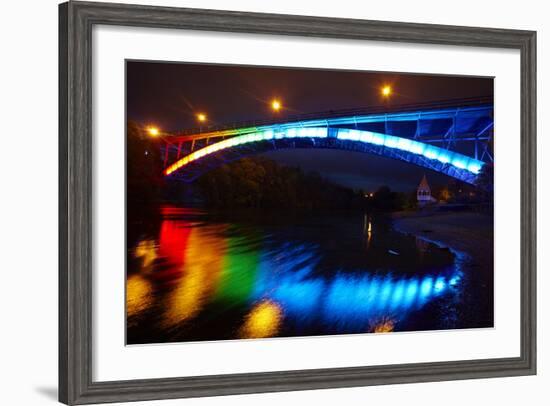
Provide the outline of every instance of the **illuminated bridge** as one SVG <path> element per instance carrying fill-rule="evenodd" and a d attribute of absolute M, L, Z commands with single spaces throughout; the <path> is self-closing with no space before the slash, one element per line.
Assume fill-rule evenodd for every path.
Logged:
<path fill-rule="evenodd" d="M 346 150 L 366 153 L 365 158 L 372 154 L 399 160 L 445 174 L 473 185 L 484 165 L 493 162 L 493 99 L 469 99 L 420 105 L 385 107 L 356 110 L 336 111 L 298 116 L 285 117 L 284 121 L 243 123 L 227 127 L 167 135 L 163 137 L 164 173 L 166 177 L 187 181 L 192 181 L 210 169 L 246 156 L 272 150 L 292 148 L 317 148 Z"/>

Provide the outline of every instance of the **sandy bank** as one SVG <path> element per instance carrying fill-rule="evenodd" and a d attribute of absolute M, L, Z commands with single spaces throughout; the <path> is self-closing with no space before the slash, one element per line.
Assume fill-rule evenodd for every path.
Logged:
<path fill-rule="evenodd" d="M 419 212 L 400 212 L 392 214 L 394 228 L 399 231 L 439 242 L 448 247 L 468 254 L 479 266 L 493 268 L 493 219 L 492 215 L 469 212 Z"/>

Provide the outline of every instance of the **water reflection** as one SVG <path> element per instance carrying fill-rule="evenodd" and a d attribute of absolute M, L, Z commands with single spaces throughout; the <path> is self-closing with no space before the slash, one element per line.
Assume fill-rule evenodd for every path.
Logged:
<path fill-rule="evenodd" d="M 395 324 L 394 320 L 388 318 L 384 318 L 384 319 L 376 324 L 372 330 L 372 332 L 377 333 L 386 333 L 394 331 Z"/>
<path fill-rule="evenodd" d="M 361 331 L 369 325 L 369 320 L 377 318 L 390 317 L 396 318 L 403 317 L 408 312 L 418 309 L 428 302 L 444 292 L 448 285 L 447 280 L 444 276 L 416 278 L 395 278 L 391 276 L 379 277 L 367 275 L 363 276 L 350 276 L 340 275 L 328 286 L 323 316 L 327 323 L 336 324 L 338 327 L 353 331 Z"/>
<path fill-rule="evenodd" d="M 130 266 L 127 287 L 128 343 L 201 340 L 373 332 L 386 332 L 415 328 L 414 319 L 425 320 L 433 315 L 421 315 L 421 309 L 440 299 L 453 300 L 453 293 L 461 288 L 462 273 L 450 260 L 445 266 L 434 266 L 428 261 L 420 272 L 398 271 L 391 266 L 371 268 L 364 266 L 360 259 L 367 255 L 375 255 L 395 262 L 395 256 L 386 256 L 387 246 L 370 247 L 374 219 L 364 217 L 363 232 L 347 237 L 352 241 L 358 240 L 357 268 L 327 266 L 327 256 L 345 256 L 347 252 L 330 252 L 323 248 L 323 236 L 313 231 L 309 242 L 302 237 L 291 241 L 285 233 L 283 239 L 276 230 L 196 218 L 196 213 L 188 210 L 182 213 L 170 211 L 162 220 L 156 240 L 149 235 L 136 242 L 133 252 L 138 263 Z M 412 238 L 400 242 L 401 252 L 407 252 L 407 244 L 416 248 L 415 255 L 425 261 L 433 256 L 450 255 L 436 250 L 428 243 L 420 244 Z M 360 251 L 362 235 L 367 237 L 367 253 Z M 384 233 L 377 231 L 377 240 L 384 241 Z M 394 248 L 397 243 L 393 235 L 388 239 Z M 407 261 L 406 257 L 397 256 L 398 260 Z"/>
<path fill-rule="evenodd" d="M 363 226 L 363 233 L 366 237 L 367 250 L 368 249 L 369 249 L 371 245 L 372 235 L 372 221 L 371 217 L 367 214 L 364 215 Z"/>
<path fill-rule="evenodd" d="M 419 253 L 422 258 L 428 250 L 430 245 L 428 241 L 422 238 L 416 237 L 415 238 L 415 242 L 416 248 Z"/>
<path fill-rule="evenodd" d="M 166 240 L 166 234 L 164 234 L 164 241 L 169 247 L 166 251 L 173 255 L 171 259 L 176 270 L 181 276 L 176 285 L 168 295 L 163 321 L 164 327 L 173 327 L 197 315 L 208 301 L 219 284 L 220 277 L 224 266 L 224 255 L 226 243 L 224 239 L 219 236 L 224 227 L 220 225 L 190 228 L 188 224 L 181 228 L 179 223 L 171 220 L 167 223 L 176 223 L 169 226 L 170 230 L 181 229 L 182 233 L 169 233 L 176 236 L 176 240 Z M 180 238 L 180 234 L 185 234 L 186 238 Z"/>
<path fill-rule="evenodd" d="M 156 247 L 155 242 L 151 239 L 144 239 L 139 242 L 135 249 L 134 253 L 135 257 L 141 259 L 143 268 L 148 268 L 153 262 L 157 258 Z"/>
<path fill-rule="evenodd" d="M 283 312 L 279 304 L 268 300 L 264 300 L 253 307 L 249 314 L 245 318 L 245 322 L 241 330 L 240 338 L 263 338 L 276 336 L 279 330 L 283 315 Z"/>
<path fill-rule="evenodd" d="M 152 296 L 151 298 L 152 288 L 150 282 L 142 276 L 138 274 L 129 276 L 127 280 L 127 289 L 126 293 L 127 297 L 126 302 L 128 318 L 130 318 L 146 310 L 152 304 Z"/>
<path fill-rule="evenodd" d="M 234 306 L 248 301 L 254 286 L 258 266 L 259 254 L 254 243 L 255 237 L 252 233 L 246 236 L 236 236 L 232 235 L 226 238 L 227 250 L 220 255 L 222 263 L 221 273 L 218 285 L 216 291 L 215 299 L 230 305 Z"/>

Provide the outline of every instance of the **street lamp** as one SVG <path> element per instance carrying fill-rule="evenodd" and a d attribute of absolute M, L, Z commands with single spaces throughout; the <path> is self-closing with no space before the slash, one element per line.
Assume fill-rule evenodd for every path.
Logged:
<path fill-rule="evenodd" d="M 160 133 L 160 131 L 157 127 L 151 126 L 150 125 L 147 129 L 148 134 L 153 137 L 157 137 Z"/>
<path fill-rule="evenodd" d="M 391 95 L 392 91 L 392 90 L 391 86 L 387 85 L 386 85 L 382 87 L 381 92 L 382 96 L 387 98 L 388 97 Z"/>
<path fill-rule="evenodd" d="M 207 115 L 204 113 L 200 113 L 200 112 L 196 114 L 196 118 L 199 123 L 199 132 L 203 133 L 202 132 L 202 124 L 206 123 L 207 119 Z"/>
<path fill-rule="evenodd" d="M 278 99 L 273 99 L 271 103 L 271 108 L 276 112 L 277 112 L 282 108 L 282 104 L 281 103 Z"/>

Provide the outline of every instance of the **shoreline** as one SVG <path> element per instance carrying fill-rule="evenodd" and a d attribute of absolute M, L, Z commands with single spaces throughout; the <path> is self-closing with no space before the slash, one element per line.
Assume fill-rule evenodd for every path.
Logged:
<path fill-rule="evenodd" d="M 441 244 L 454 251 L 466 254 L 472 262 L 481 268 L 493 269 L 493 255 L 487 255 L 494 251 L 493 236 L 493 219 L 492 215 L 470 212 L 420 212 L 395 212 L 390 215 L 395 230 L 407 234 L 413 235 L 431 242 Z"/>

